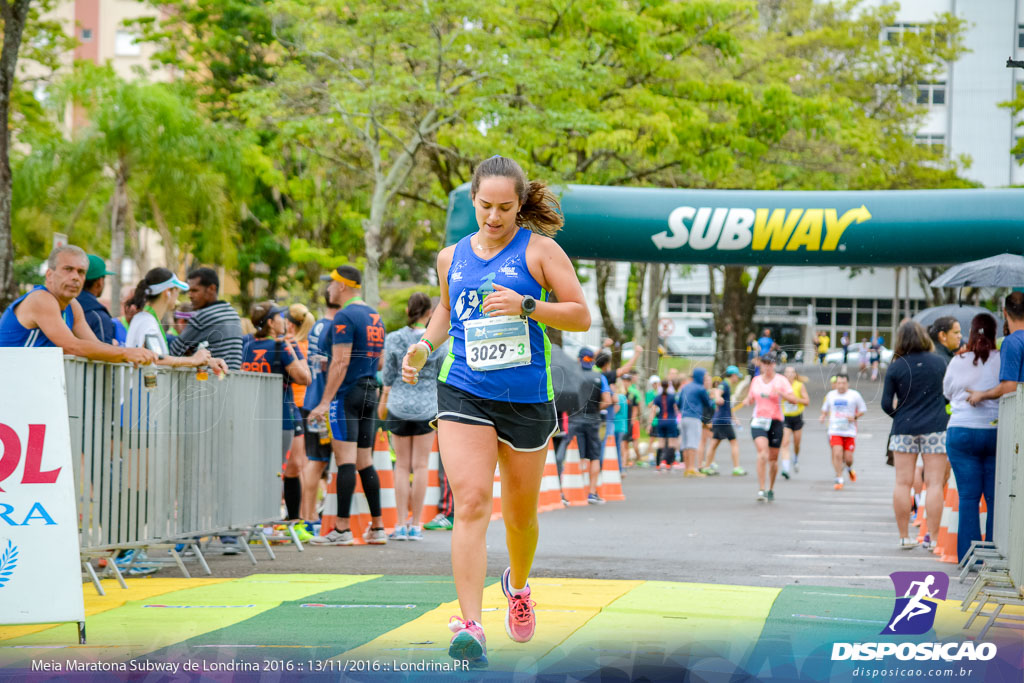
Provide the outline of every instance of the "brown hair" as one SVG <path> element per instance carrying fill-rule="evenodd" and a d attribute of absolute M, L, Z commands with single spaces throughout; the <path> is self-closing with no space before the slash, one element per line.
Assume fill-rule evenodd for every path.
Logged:
<path fill-rule="evenodd" d="M 996 332 L 996 319 L 988 313 L 980 313 L 972 319 L 969 338 L 966 347 L 961 353 L 973 352 L 975 356 L 973 364 L 977 366 L 979 358 L 982 363 L 986 363 L 992 350 L 996 348 L 995 338 Z"/>
<path fill-rule="evenodd" d="M 512 159 L 496 155 L 485 160 L 476 167 L 471 184 L 471 196 L 475 198 L 482 180 L 489 177 L 504 177 L 512 180 L 521 205 L 516 218 L 516 223 L 534 232 L 550 237 L 555 235 L 564 223 L 558 199 L 543 181 L 529 181 L 520 165 Z"/>
<path fill-rule="evenodd" d="M 1019 321 L 1024 320 L 1024 293 L 1015 291 L 1007 295 L 1004 302 L 1005 312 L 1007 316 L 1015 321 Z"/>
<path fill-rule="evenodd" d="M 250 319 L 255 329 L 254 338 L 264 338 L 270 336 L 272 318 L 269 314 L 275 304 L 271 301 L 265 301 L 253 305 L 250 310 Z"/>
<path fill-rule="evenodd" d="M 158 298 L 159 294 L 150 296 L 147 292 L 149 286 L 166 282 L 172 278 L 174 274 L 171 270 L 161 267 L 155 267 L 147 272 L 143 279 L 139 281 L 135 289 L 131 298 L 126 303 L 133 305 L 140 311 L 144 309 L 146 305 L 152 302 Z"/>
<path fill-rule="evenodd" d="M 897 331 L 893 357 L 898 358 L 917 352 L 930 352 L 934 350 L 934 345 L 925 328 L 917 322 L 910 320 L 901 324 Z"/>
<path fill-rule="evenodd" d="M 422 292 L 414 292 L 409 298 L 406 310 L 408 327 L 412 327 L 416 323 L 427 313 L 432 310 L 432 305 L 431 298 L 426 294 Z"/>

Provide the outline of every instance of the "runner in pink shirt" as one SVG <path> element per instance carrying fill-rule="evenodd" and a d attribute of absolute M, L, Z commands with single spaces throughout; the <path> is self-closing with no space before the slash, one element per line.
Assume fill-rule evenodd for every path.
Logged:
<path fill-rule="evenodd" d="M 754 405 L 751 423 L 751 434 L 754 439 L 757 452 L 757 471 L 759 486 L 757 501 L 774 501 L 773 487 L 778 471 L 778 454 L 782 442 L 784 426 L 781 402 L 785 400 L 791 403 L 807 405 L 809 400 L 794 394 L 790 383 L 784 376 L 777 374 L 775 369 L 776 355 L 771 352 L 760 357 L 761 374 L 753 378 L 744 405 Z M 765 488 L 765 479 L 769 461 L 770 465 L 768 488 Z"/>

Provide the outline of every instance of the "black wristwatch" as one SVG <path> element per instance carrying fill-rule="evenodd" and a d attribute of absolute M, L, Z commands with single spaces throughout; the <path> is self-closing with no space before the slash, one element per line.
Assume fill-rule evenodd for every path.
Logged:
<path fill-rule="evenodd" d="M 536 308 L 536 300 L 531 296 L 524 294 L 521 305 L 521 318 L 527 318 L 535 312 Z"/>

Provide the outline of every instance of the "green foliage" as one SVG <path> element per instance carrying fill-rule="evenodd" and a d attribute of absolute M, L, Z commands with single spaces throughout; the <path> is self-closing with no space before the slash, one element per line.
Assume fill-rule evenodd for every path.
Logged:
<path fill-rule="evenodd" d="M 417 286 L 394 289 L 382 289 L 381 294 L 381 302 L 378 309 L 386 330 L 390 332 L 401 328 L 407 325 L 406 309 L 409 297 L 415 292 L 424 292 L 436 300 L 440 293 L 440 288 L 436 286 L 417 285 Z"/>

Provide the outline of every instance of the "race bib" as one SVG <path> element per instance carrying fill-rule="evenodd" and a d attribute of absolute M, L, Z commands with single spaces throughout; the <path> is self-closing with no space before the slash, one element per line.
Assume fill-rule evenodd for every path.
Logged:
<path fill-rule="evenodd" d="M 800 405 L 787 402 L 783 402 L 783 408 L 785 412 L 789 413 L 798 411 L 801 406 Z"/>
<path fill-rule="evenodd" d="M 751 429 L 769 430 L 771 426 L 772 421 L 770 417 L 753 417 L 751 421 Z"/>
<path fill-rule="evenodd" d="M 830 420 L 830 431 L 837 432 L 844 432 L 849 431 L 853 428 L 850 418 L 843 416 L 833 416 Z"/>
<path fill-rule="evenodd" d="M 468 366 L 474 371 L 488 371 L 529 364 L 532 358 L 529 334 L 528 320 L 515 316 L 499 316 L 491 318 L 487 317 L 464 321 L 466 357 Z"/>

